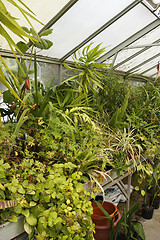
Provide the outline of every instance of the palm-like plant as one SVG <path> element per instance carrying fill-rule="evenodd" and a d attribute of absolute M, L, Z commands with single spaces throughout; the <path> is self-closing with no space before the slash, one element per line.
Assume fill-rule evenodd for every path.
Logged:
<path fill-rule="evenodd" d="M 74 53 L 73 58 L 74 63 L 75 63 L 74 67 L 70 67 L 66 64 L 64 62 L 64 66 L 69 70 L 73 71 L 73 76 L 67 79 L 66 81 L 70 81 L 77 82 L 79 85 L 79 91 L 81 91 L 87 93 L 91 90 L 93 92 L 95 91 L 94 86 L 101 88 L 103 88 L 103 84 L 102 79 L 105 78 L 104 74 L 102 73 L 102 69 L 107 67 L 108 65 L 105 63 L 97 63 L 96 61 L 100 56 L 100 55 L 104 53 L 105 49 L 106 48 L 100 48 L 101 43 L 94 48 L 90 49 L 93 43 L 91 43 L 82 50 L 82 53 L 78 52 L 79 53 Z"/>

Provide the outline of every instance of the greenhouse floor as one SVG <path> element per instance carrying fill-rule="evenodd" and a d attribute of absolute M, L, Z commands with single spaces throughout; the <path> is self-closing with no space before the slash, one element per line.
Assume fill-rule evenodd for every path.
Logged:
<path fill-rule="evenodd" d="M 142 218 L 141 221 L 142 225 L 143 223 L 144 232 L 145 230 L 146 240 L 159 240 L 160 238 L 160 208 L 156 210 L 154 210 L 153 218 L 151 220 L 147 220 Z"/>

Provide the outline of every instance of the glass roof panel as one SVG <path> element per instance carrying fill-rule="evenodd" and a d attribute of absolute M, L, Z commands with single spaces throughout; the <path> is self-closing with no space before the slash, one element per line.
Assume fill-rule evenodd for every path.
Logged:
<path fill-rule="evenodd" d="M 44 25 L 48 23 L 69 1 L 70 0 L 60 0 L 62 1 L 56 0 L 47 0 L 47 4 L 46 5 L 46 0 L 28 0 L 23 2 L 34 12 L 36 18 L 44 24 Z M 12 16 L 18 18 L 18 22 L 21 26 L 25 26 L 30 28 L 29 24 L 23 16 L 18 9 L 11 4 L 9 2 L 5 1 L 5 5 L 8 11 L 9 12 L 10 12 Z M 30 18 L 29 19 L 33 25 L 33 26 L 38 33 L 43 26 L 43 25 L 36 21 Z M 9 49 L 9 47 L 6 41 L 1 36 L 0 41 L 0 48 L 5 49 Z M 9 34 L 15 42 L 16 42 L 20 41 L 20 38 L 19 38 L 10 31 L 7 30 Z M 19 3 L 17 4 L 20 6 L 21 6 Z"/>
<path fill-rule="evenodd" d="M 154 75 L 155 78 L 157 74 L 156 65 L 152 70 L 148 71 L 142 75 L 149 77 L 153 75 Z"/>
<path fill-rule="evenodd" d="M 144 52 L 133 58 L 129 61 L 125 63 L 117 68 L 115 69 L 119 70 L 124 71 L 129 71 L 133 68 L 137 66 L 148 59 L 157 54 L 160 53 L 160 47 L 156 46 L 150 48 Z"/>
<path fill-rule="evenodd" d="M 156 19 L 156 17 L 147 10 L 143 5 L 139 4 L 131 10 L 111 25 L 105 30 L 97 36 L 91 40 L 94 42 L 93 46 L 102 43 L 102 47 L 106 47 L 106 51 L 108 52 L 109 51 L 130 37 L 138 31 L 140 30 Z M 68 58 L 69 61 L 72 58 Z"/>
<path fill-rule="evenodd" d="M 158 27 L 147 34 L 136 41 L 132 44 L 129 45 L 129 47 L 136 46 L 151 44 L 157 41 L 158 43 L 160 40 L 160 26 Z M 137 53 L 143 49 L 141 48 L 137 48 L 133 49 L 124 49 L 118 53 L 114 66 L 115 66 L 133 55 L 133 54 Z M 113 57 L 112 58 L 113 60 Z"/>
<path fill-rule="evenodd" d="M 36 16 L 35 17 L 44 24 L 48 23 L 65 5 L 70 1 L 68 0 L 45 0 L 26 0 L 28 1 L 23 1 L 32 11 Z M 18 21 L 21 26 L 26 26 L 27 23 L 23 16 L 18 9 L 11 4 L 6 1 L 5 2 L 6 7 L 7 5 L 7 9 L 11 14 L 19 19 Z M 33 20 L 32 22 L 37 32 L 44 26 L 42 25 L 37 22 Z M 20 6 L 21 6 L 19 3 L 17 4 Z"/>
<path fill-rule="evenodd" d="M 159 61 L 160 63 L 160 53 L 159 56 L 155 58 L 151 61 L 147 63 L 142 66 L 141 67 L 139 71 L 138 71 L 140 74 L 145 71 L 149 69 L 150 69 L 150 68 L 155 66 L 155 74 L 157 71 L 156 67 L 158 63 Z M 146 74 L 147 76 L 149 72 L 146 72 Z"/>
<path fill-rule="evenodd" d="M 43 51 L 42 54 L 58 58 L 61 58 L 68 52 L 79 44 L 91 34 L 103 25 L 121 11 L 126 7 L 134 1 L 132 0 L 125 0 L 121 1 L 117 0 L 107 0 L 109 1 L 103 0 L 81 0 L 76 3 L 65 15 L 54 24 L 53 29 L 53 34 L 49 36 L 49 39 L 53 41 L 53 47 L 47 51 Z"/>

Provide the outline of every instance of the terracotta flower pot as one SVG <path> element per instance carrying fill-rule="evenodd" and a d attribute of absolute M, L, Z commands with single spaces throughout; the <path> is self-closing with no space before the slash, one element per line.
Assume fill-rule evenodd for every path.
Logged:
<path fill-rule="evenodd" d="M 94 239 L 97 240 L 109 240 L 110 238 L 110 234 L 111 232 L 110 225 L 108 224 L 104 226 L 96 225 L 95 224 L 95 228 Z M 120 212 L 119 214 L 119 211 L 115 217 L 114 228 L 115 228 L 117 224 L 121 217 Z"/>
<path fill-rule="evenodd" d="M 109 222 L 107 218 L 97 205 L 95 202 L 92 202 L 93 210 L 93 214 L 91 216 L 93 223 L 95 223 L 95 225 L 100 226 L 104 226 L 109 225 Z M 117 212 L 117 208 L 113 203 L 105 201 L 104 202 L 100 201 L 99 201 L 103 207 L 108 213 L 113 220 L 114 222 L 115 214 Z"/>

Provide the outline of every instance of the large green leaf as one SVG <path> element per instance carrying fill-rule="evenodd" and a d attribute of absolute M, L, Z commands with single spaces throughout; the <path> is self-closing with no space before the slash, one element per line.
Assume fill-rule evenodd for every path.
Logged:
<path fill-rule="evenodd" d="M 32 228 L 27 222 L 25 223 L 24 224 L 24 230 L 29 234 L 33 233 L 32 232 Z"/>
<path fill-rule="evenodd" d="M 140 222 L 136 222 L 135 224 L 134 222 L 134 230 L 136 231 L 137 235 L 141 237 L 142 240 L 145 240 L 145 235 L 143 227 L 141 223 Z"/>
<path fill-rule="evenodd" d="M 28 218 L 27 216 L 26 219 L 27 223 L 31 226 L 35 226 L 37 223 L 37 218 L 32 214 L 30 214 Z"/>

